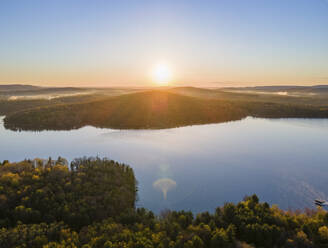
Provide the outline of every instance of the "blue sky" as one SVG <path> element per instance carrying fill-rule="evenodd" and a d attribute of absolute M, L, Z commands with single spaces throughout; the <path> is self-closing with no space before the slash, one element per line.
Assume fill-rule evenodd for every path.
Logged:
<path fill-rule="evenodd" d="M 0 0 L 0 83 L 25 83 L 61 86 L 65 85 L 100 86 L 140 86 L 153 84 L 151 72 L 157 63 L 165 63 L 172 73 L 172 84 L 181 85 L 210 86 L 238 85 L 319 84 L 328 83 L 328 0 L 244 0 L 188 1 L 98 0 L 58 0 L 54 1 L 34 0 Z"/>

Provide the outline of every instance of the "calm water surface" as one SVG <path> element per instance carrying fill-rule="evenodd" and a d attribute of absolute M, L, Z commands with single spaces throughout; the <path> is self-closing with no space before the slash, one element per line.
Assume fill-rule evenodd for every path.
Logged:
<path fill-rule="evenodd" d="M 87 127 L 71 131 L 15 132 L 5 129 L 0 117 L 0 160 L 20 161 L 26 158 L 43 158 L 63 156 L 69 160 L 77 157 L 86 156 L 103 156 L 131 165 L 134 170 L 139 183 L 139 200 L 137 205 L 145 207 L 157 212 L 165 208 L 191 210 L 195 212 L 207 210 L 213 211 L 215 207 L 229 201 L 235 202 L 239 201 L 247 194 L 257 193 L 261 200 L 276 204 L 285 209 L 294 208 L 313 207 L 313 198 L 328 198 L 328 119 L 269 119 L 247 118 L 243 120 L 234 122 L 160 130 L 116 130 Z M 167 189 L 167 196 L 165 200 L 163 193 Z"/>

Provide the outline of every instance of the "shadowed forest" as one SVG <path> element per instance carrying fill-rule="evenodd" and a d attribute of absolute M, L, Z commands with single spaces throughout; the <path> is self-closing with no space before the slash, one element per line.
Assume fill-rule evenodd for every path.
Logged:
<path fill-rule="evenodd" d="M 214 89 L 205 89 L 189 87 L 150 90 L 132 89 L 104 89 L 90 90 L 88 94 L 70 96 L 60 95 L 63 89 L 58 93 L 58 89 L 51 89 L 61 97 L 49 99 L 42 99 L 8 100 L 13 96 L 1 101 L 0 114 L 6 115 L 4 122 L 6 128 L 14 130 L 67 130 L 76 129 L 88 125 L 99 127 L 118 129 L 154 129 L 171 128 L 190 125 L 216 123 L 239 120 L 248 116 L 268 118 L 328 118 L 328 103 L 326 99 L 326 88 L 313 88 L 309 87 L 275 89 L 276 91 L 269 87 L 246 89 L 230 88 L 218 90 Z M 279 95 L 280 90 L 284 90 L 287 95 Z M 40 94 L 39 89 L 33 94 Z M 76 95 L 81 89 L 76 89 Z M 31 94 L 30 89 L 26 94 Z M 69 88 L 69 93 L 73 90 Z M 51 92 L 50 88 L 46 92 Z"/>

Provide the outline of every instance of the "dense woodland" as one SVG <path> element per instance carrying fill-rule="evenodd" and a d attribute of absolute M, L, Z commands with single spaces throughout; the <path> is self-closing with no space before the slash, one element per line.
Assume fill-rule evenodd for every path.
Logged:
<path fill-rule="evenodd" d="M 79 128 L 88 125 L 119 129 L 153 129 L 170 128 L 189 125 L 216 123 L 243 119 L 248 116 L 271 118 L 328 118 L 328 109 L 327 105 L 307 104 L 305 100 L 300 103 L 295 102 L 295 97 L 282 98 L 255 97 L 243 94 L 227 93 L 205 90 L 184 90 L 179 88 L 170 90 L 155 90 L 91 99 L 71 102 L 53 103 L 33 108 L 22 107 L 23 110 L 13 109 L 17 111 L 7 111 L 5 121 L 5 127 L 14 130 L 67 130 Z M 9 108 L 13 108 L 10 103 L 6 103 Z"/>
<path fill-rule="evenodd" d="M 55 163 L 51 159 L 47 162 L 27 160 L 19 163 L 11 163 L 5 160 L 0 166 L 0 248 L 7 248 L 17 247 L 46 248 L 82 247 L 84 248 L 97 247 L 119 248 L 124 247 L 135 248 L 170 247 L 174 248 L 259 247 L 328 247 L 328 215 L 324 210 L 284 211 L 275 206 L 270 206 L 266 203 L 261 203 L 256 195 L 251 196 L 236 204 L 228 203 L 216 209 L 211 213 L 205 212 L 196 215 L 187 211 L 174 211 L 166 210 L 157 216 L 145 209 L 136 209 L 135 204 L 137 197 L 137 184 L 132 170 L 129 166 L 106 159 L 94 158 L 75 159 L 68 167 L 60 157 Z"/>

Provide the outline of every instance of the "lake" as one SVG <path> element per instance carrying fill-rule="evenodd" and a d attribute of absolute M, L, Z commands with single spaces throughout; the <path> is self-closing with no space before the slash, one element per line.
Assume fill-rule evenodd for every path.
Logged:
<path fill-rule="evenodd" d="M 238 202 L 246 195 L 256 193 L 262 201 L 266 201 L 271 204 L 277 204 L 284 209 L 314 208 L 314 198 L 328 198 L 328 119 L 272 119 L 248 118 L 238 121 L 216 124 L 191 126 L 179 128 L 158 130 L 117 130 L 96 128 L 88 126 L 77 130 L 67 131 L 17 132 L 6 130 L 3 126 L 3 117 L 0 117 L 0 160 L 20 161 L 26 158 L 55 158 L 61 156 L 69 160 L 83 156 L 96 156 L 105 157 L 128 164 L 133 168 L 139 184 L 139 199 L 136 206 L 151 209 L 157 213 L 164 209 L 189 210 L 196 212 L 208 210 L 212 212 L 217 206 L 229 201 Z"/>

